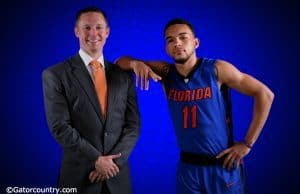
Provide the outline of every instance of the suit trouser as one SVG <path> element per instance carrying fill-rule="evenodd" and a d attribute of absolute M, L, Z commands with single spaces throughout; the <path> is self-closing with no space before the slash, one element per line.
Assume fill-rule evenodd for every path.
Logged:
<path fill-rule="evenodd" d="M 111 194 L 108 188 L 106 181 L 105 180 L 102 184 L 102 190 L 101 194 Z"/>

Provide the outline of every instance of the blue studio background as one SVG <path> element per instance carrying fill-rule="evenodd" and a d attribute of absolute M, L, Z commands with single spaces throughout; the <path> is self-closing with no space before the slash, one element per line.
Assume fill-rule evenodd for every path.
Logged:
<path fill-rule="evenodd" d="M 1 150 L 0 171 L 1 189 L 0 193 L 5 193 L 6 186 L 32 187 L 56 186 L 61 156 L 61 149 L 49 132 L 45 118 L 42 91 L 41 74 L 42 70 L 78 52 L 79 45 L 73 31 L 75 13 L 78 9 L 90 5 L 96 5 L 106 11 L 111 28 L 111 33 L 104 50 L 105 58 L 113 62 L 119 56 L 130 55 L 144 59 L 160 59 L 170 61 L 165 52 L 162 33 L 165 22 L 174 17 L 182 17 L 188 19 L 194 26 L 201 43 L 197 51 L 199 56 L 224 59 L 234 64 L 242 71 L 249 73 L 268 85 L 275 92 L 275 100 L 267 123 L 259 139 L 250 153 L 245 159 L 247 188 L 250 194 L 298 193 L 300 153 L 298 138 L 300 134 L 298 126 L 299 120 L 297 113 L 299 109 L 299 43 L 299 6 L 291 1 L 265 1 L 187 0 L 183 1 L 165 0 L 140 1 L 136 0 L 86 1 L 68 1 L 64 0 L 54 1 L 23 1 L 11 0 L 6 3 L 2 2 L 0 10 L 1 31 L 1 58 L 0 75 L 1 91 L 0 99 L 1 107 Z M 141 136 L 130 158 L 132 181 L 134 194 L 175 194 L 175 175 L 178 156 L 178 151 L 163 92 L 159 84 L 151 82 L 150 91 L 144 92 L 137 89 L 142 122 Z M 235 135 L 237 141 L 243 139 L 252 115 L 252 99 L 233 92 L 233 107 Z"/>

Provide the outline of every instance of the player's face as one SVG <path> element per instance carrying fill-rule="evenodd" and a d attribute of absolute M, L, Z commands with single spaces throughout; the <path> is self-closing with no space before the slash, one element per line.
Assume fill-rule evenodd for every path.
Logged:
<path fill-rule="evenodd" d="M 173 58 L 176 63 L 184 63 L 193 55 L 195 55 L 195 49 L 199 46 L 199 42 L 197 38 L 195 38 L 193 33 L 187 25 L 183 24 L 176 24 L 167 28 L 166 33 L 165 31 L 166 50 L 169 56 Z"/>
<path fill-rule="evenodd" d="M 88 12 L 81 15 L 74 30 L 77 38 L 79 39 L 80 47 L 82 49 L 87 52 L 87 53 L 93 57 L 102 53 L 103 47 L 109 34 L 109 28 L 102 14 L 97 12 Z"/>

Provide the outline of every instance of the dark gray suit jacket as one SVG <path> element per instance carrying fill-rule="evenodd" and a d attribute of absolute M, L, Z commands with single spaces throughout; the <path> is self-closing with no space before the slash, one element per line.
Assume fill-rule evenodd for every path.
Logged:
<path fill-rule="evenodd" d="M 63 151 L 63 156 L 60 170 L 59 187 L 76 187 L 80 193 L 87 194 L 101 193 L 102 183 L 90 183 L 88 178 L 89 174 L 94 168 L 96 159 L 100 156 L 121 153 L 121 158 L 114 160 L 120 169 L 119 174 L 106 182 L 109 189 L 112 194 L 127 194 L 131 193 L 131 189 L 128 162 L 128 158 L 136 142 L 139 135 L 140 121 L 136 97 L 135 88 L 130 77 L 127 73 L 122 71 L 115 65 L 105 62 L 105 67 L 108 90 L 108 97 L 107 114 L 106 121 L 102 116 L 100 107 L 92 80 L 82 60 L 78 54 L 69 59 L 43 71 L 43 87 L 45 107 L 48 125 L 53 136 L 62 147 Z"/>

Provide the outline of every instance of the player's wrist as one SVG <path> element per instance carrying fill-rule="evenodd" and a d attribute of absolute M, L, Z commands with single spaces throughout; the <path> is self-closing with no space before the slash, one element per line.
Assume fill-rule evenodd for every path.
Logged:
<path fill-rule="evenodd" d="M 140 60 L 132 59 L 129 64 L 131 69 L 133 70 L 139 66 L 140 64 L 139 65 L 140 61 L 138 61 Z"/>
<path fill-rule="evenodd" d="M 252 149 L 253 145 L 246 141 L 241 142 L 243 143 L 243 146 L 244 144 L 247 148 Z"/>

